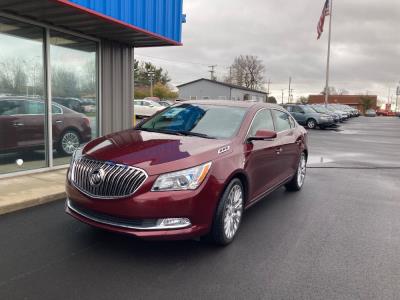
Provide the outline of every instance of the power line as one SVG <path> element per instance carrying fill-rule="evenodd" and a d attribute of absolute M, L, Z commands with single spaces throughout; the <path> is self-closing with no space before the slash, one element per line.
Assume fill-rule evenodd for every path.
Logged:
<path fill-rule="evenodd" d="M 137 54 L 134 56 L 139 56 L 141 57 L 155 59 L 164 61 L 169 62 L 173 62 L 185 64 L 191 64 L 196 65 L 209 66 L 209 64 L 205 63 L 196 62 L 190 61 L 172 60 L 167 58 L 156 57 L 152 56 Z"/>

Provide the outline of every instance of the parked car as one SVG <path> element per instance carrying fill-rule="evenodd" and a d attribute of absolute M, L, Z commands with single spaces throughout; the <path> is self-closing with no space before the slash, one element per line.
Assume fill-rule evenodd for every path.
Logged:
<path fill-rule="evenodd" d="M 43 100 L 15 97 L 8 97 L 6 98 L 0 98 L 0 136 L 5 137 L 0 139 L 0 152 L 7 152 L 43 148 L 46 139 L 45 134 L 45 104 Z M 81 144 L 91 140 L 91 131 L 89 119 L 83 115 L 58 104 L 52 104 L 52 113 L 53 127 L 52 125 L 54 147 L 59 153 L 71 155 Z"/>
<path fill-rule="evenodd" d="M 340 115 L 331 111 L 324 107 L 324 105 L 313 104 L 308 106 L 310 107 L 318 113 L 322 114 L 326 114 L 331 115 L 335 123 L 341 122 L 340 121 Z"/>
<path fill-rule="evenodd" d="M 343 122 L 349 119 L 349 114 L 331 104 L 328 104 L 326 107 L 328 110 L 339 115 L 340 117 L 340 121 Z"/>
<path fill-rule="evenodd" d="M 158 103 L 163 106 L 166 107 L 168 107 L 174 104 L 172 101 L 166 100 L 160 100 Z"/>
<path fill-rule="evenodd" d="M 304 125 L 311 129 L 315 129 L 317 126 L 321 128 L 325 128 L 334 125 L 334 120 L 332 116 L 328 114 L 322 114 L 317 112 L 308 106 L 306 105 L 288 104 L 283 106 L 289 111 L 299 124 Z"/>
<path fill-rule="evenodd" d="M 165 106 L 163 106 L 157 102 L 151 100 L 147 100 L 143 99 L 144 100 L 134 100 L 134 112 L 136 116 L 141 117 L 147 117 L 151 116 L 161 110 L 165 109 Z"/>
<path fill-rule="evenodd" d="M 85 111 L 83 104 L 81 100 L 76 98 L 55 97 L 52 97 L 53 102 L 63 105 L 63 106 L 80 113 L 86 112 Z"/>
<path fill-rule="evenodd" d="M 149 239 L 184 239 L 207 235 L 218 244 L 226 245 L 234 239 L 241 223 L 243 211 L 262 199 L 272 191 L 284 185 L 288 190 L 297 191 L 302 188 L 306 173 L 306 163 L 308 155 L 306 130 L 295 121 L 286 110 L 277 105 L 258 103 L 207 100 L 203 101 L 190 101 L 172 106 L 145 121 L 135 128 L 101 137 L 89 143 L 74 154 L 67 176 L 66 189 L 67 193 L 66 212 L 81 221 L 96 227 Z"/>
<path fill-rule="evenodd" d="M 368 109 L 365 114 L 366 117 L 375 117 L 377 116 L 376 111 L 372 109 Z"/>

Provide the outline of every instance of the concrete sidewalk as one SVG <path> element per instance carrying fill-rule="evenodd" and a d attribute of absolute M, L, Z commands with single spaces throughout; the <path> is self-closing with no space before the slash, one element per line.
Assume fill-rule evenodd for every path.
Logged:
<path fill-rule="evenodd" d="M 67 169 L 63 169 L 61 170 L 51 171 L 47 172 L 20 176 L 9 178 L 0 179 L 0 215 L 21 209 L 30 207 L 56 200 L 62 199 L 66 197 L 65 190 L 65 182 Z"/>

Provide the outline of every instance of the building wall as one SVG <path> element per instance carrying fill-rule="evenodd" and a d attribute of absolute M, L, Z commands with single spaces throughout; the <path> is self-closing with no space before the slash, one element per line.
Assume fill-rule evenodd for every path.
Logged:
<path fill-rule="evenodd" d="M 191 97 L 195 96 L 199 99 L 204 99 L 202 98 L 207 97 L 210 99 L 230 99 L 230 88 L 222 85 L 217 84 L 207 81 L 202 80 L 183 86 L 179 87 L 179 98 L 187 100 L 191 100 Z"/>
<path fill-rule="evenodd" d="M 163 36 L 177 42 L 181 42 L 182 14 L 182 10 L 183 0 L 71 0 L 69 1 L 92 10 L 124 22 Z"/>
<path fill-rule="evenodd" d="M 349 105 L 355 108 L 356 108 L 364 114 L 365 112 L 365 107 L 364 107 L 362 99 L 370 99 L 371 101 L 371 108 L 376 110 L 377 106 L 377 96 L 375 95 L 330 95 L 328 98 L 328 102 L 333 104 L 335 103 L 340 104 L 344 104 Z M 325 96 L 323 95 L 310 95 L 309 98 L 308 103 L 312 104 L 317 103 L 324 103 L 325 101 Z"/>
<path fill-rule="evenodd" d="M 102 123 L 101 134 L 106 134 L 132 127 L 132 86 L 133 78 L 132 74 L 133 64 L 133 48 L 129 46 L 109 41 L 102 41 L 101 44 L 101 95 L 102 100 L 101 115 L 101 119 Z"/>
<path fill-rule="evenodd" d="M 248 91 L 232 88 L 231 95 L 231 99 L 236 100 L 245 100 L 245 96 L 246 94 L 250 98 L 246 99 L 247 100 L 252 100 L 265 101 L 266 99 L 266 95 L 261 93 L 254 92 Z"/>

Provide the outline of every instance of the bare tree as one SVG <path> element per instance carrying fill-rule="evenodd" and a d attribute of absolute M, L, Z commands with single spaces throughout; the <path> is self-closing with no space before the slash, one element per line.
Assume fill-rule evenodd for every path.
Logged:
<path fill-rule="evenodd" d="M 254 89 L 258 88 L 261 89 L 264 82 L 264 75 L 265 67 L 261 60 L 257 56 L 249 55 L 240 55 L 234 59 L 231 69 L 230 75 L 226 79 L 226 81 L 235 84 L 249 88 Z"/>

